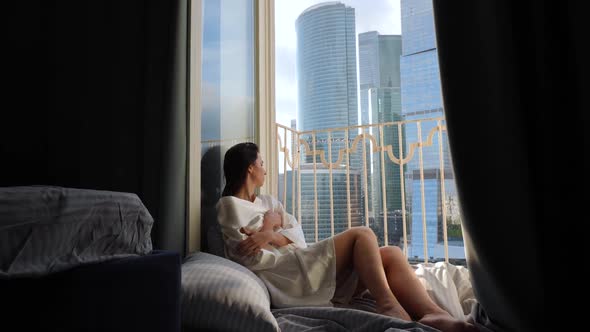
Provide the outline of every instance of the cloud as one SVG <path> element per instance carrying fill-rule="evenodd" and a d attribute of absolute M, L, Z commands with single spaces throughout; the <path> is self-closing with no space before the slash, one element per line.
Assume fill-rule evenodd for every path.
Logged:
<path fill-rule="evenodd" d="M 281 60 L 281 66 L 277 66 L 275 70 L 277 74 L 295 74 L 296 66 L 296 50 L 294 47 L 293 49 L 282 47 L 277 47 L 275 50 L 275 57 Z"/>

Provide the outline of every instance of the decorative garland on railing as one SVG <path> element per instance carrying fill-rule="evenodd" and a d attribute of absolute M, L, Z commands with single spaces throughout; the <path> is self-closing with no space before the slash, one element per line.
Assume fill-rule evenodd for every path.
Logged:
<path fill-rule="evenodd" d="M 339 149 L 337 161 L 333 163 L 326 160 L 324 149 L 318 149 L 314 151 L 309 145 L 309 141 L 302 139 L 298 139 L 300 147 L 302 145 L 306 156 L 314 156 L 314 154 L 320 157 L 321 163 L 328 169 L 333 169 L 342 167 L 341 163 L 345 154 L 350 155 L 356 151 L 359 142 L 362 138 L 364 143 L 366 138 L 371 142 L 373 147 L 372 152 L 387 152 L 387 155 L 392 162 L 399 165 L 405 165 L 413 158 L 416 148 L 421 147 L 429 147 L 433 145 L 433 138 L 435 133 L 447 130 L 446 126 L 437 125 L 436 127 L 432 128 L 428 135 L 426 142 L 414 142 L 409 145 L 410 150 L 409 153 L 405 158 L 401 159 L 395 156 L 392 145 L 379 146 L 376 139 L 372 134 L 364 133 L 357 135 L 354 139 L 351 147 L 347 148 Z M 295 166 L 291 157 L 291 151 L 286 145 L 286 137 L 284 145 L 280 135 L 277 136 L 279 151 L 284 153 L 286 156 L 287 163 L 291 169 L 296 169 L 299 165 L 299 161 Z M 300 136 L 300 132 L 291 129 L 287 129 L 298 137 Z M 311 131 L 312 136 L 316 134 L 315 131 Z M 292 158 L 297 161 L 300 158 Z"/>

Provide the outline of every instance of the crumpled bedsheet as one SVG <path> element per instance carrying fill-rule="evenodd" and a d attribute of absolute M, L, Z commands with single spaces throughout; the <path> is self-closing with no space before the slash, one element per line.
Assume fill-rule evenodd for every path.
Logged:
<path fill-rule="evenodd" d="M 51 186 L 0 187 L 0 278 L 27 277 L 37 277 L 71 268 L 84 263 L 93 263 L 121 257 L 149 254 L 152 250 L 150 232 L 154 221 L 147 209 L 136 194 L 130 193 L 68 188 Z"/>
<path fill-rule="evenodd" d="M 384 331 L 388 332 L 401 331 L 439 331 L 430 327 L 414 322 L 409 322 L 381 315 L 375 313 L 375 301 L 367 291 L 352 299 L 350 304 L 340 305 L 336 308 L 324 307 L 302 307 L 271 310 L 282 331 L 354 331 L 365 332 Z M 483 332 L 497 331 L 494 326 L 485 316 L 485 312 L 479 305 L 474 294 L 468 269 L 463 266 L 458 266 L 444 262 L 424 263 L 412 265 L 418 278 L 434 302 L 447 311 L 454 317 L 474 323 Z"/>

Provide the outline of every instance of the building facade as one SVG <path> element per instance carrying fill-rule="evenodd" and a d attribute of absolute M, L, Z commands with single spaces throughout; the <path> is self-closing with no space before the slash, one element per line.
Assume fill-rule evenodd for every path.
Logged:
<path fill-rule="evenodd" d="M 348 228 L 348 203 L 346 182 L 346 166 L 349 166 L 349 184 L 352 184 L 350 195 L 352 224 L 357 227 L 362 218 L 359 214 L 363 210 L 360 206 L 361 196 L 360 174 L 362 155 L 360 150 L 348 157 L 341 153 L 358 134 L 358 130 L 337 130 L 329 133 L 321 129 L 343 128 L 359 124 L 358 111 L 355 9 L 338 2 L 325 2 L 310 7 L 303 11 L 296 20 L 297 46 L 298 116 L 298 130 L 304 132 L 315 130 L 321 130 L 315 134 L 305 133 L 299 138 L 308 142 L 308 148 L 301 146 L 301 188 L 301 222 L 308 241 L 315 242 L 315 204 L 317 196 L 318 215 L 317 224 L 319 240 L 332 235 L 332 214 L 335 234 Z M 332 181 L 330 181 L 330 170 L 321 162 L 338 163 L 337 167 L 332 169 Z M 315 184 L 313 166 L 314 161 L 316 165 Z M 314 158 L 314 150 L 320 154 Z"/>
<path fill-rule="evenodd" d="M 353 126 L 358 124 L 357 74 L 356 65 L 356 42 L 355 9 L 338 2 L 325 2 L 310 7 L 301 13 L 296 21 L 297 43 L 298 117 L 298 128 L 303 131 Z M 323 149 L 328 151 L 328 135 L 320 133 L 316 138 L 316 149 Z M 346 134 L 342 131 L 330 136 L 330 142 L 342 142 Z M 345 146 L 337 143 L 331 152 L 332 162 L 337 159 L 339 149 Z M 305 138 L 311 143 L 313 137 L 309 136 Z M 356 136 L 356 130 L 349 135 Z M 309 156 L 306 161 L 311 161 Z"/>
<path fill-rule="evenodd" d="M 401 121 L 401 95 L 400 58 L 402 50 L 402 37 L 398 35 L 380 35 L 376 30 L 359 34 L 359 73 L 361 120 L 363 125 Z M 395 238 L 399 238 L 395 232 L 396 216 L 401 215 L 401 185 L 400 174 L 403 170 L 399 165 L 394 163 L 386 153 L 382 161 L 380 152 L 373 152 L 369 145 L 367 152 L 367 165 L 370 175 L 368 183 L 370 190 L 369 200 L 370 204 L 369 209 L 370 218 L 374 224 L 373 228 L 384 245 L 385 221 L 388 225 L 388 245 Z M 396 125 L 383 126 L 383 133 L 377 128 L 372 128 L 368 131 L 376 140 L 377 144 L 386 146 L 391 145 L 394 154 L 399 156 L 399 135 L 402 135 L 402 150 L 404 146 L 403 132 Z M 383 134 L 383 142 L 380 141 Z M 382 194 L 385 188 L 385 196 Z"/>
<path fill-rule="evenodd" d="M 409 123 L 404 127 L 406 138 L 406 150 L 412 143 L 425 142 L 432 133 L 432 146 L 422 148 L 422 159 L 417 149 L 413 158 L 408 165 L 406 173 L 406 194 L 411 226 L 410 244 L 408 253 L 409 257 L 424 258 L 423 221 L 426 220 L 428 256 L 435 259 L 443 258 L 445 253 L 438 249 L 443 238 L 439 235 L 442 231 L 442 210 L 445 205 L 442 198 L 443 186 L 441 174 L 445 175 L 444 194 L 456 196 L 455 184 L 453 178 L 451 161 L 446 132 L 442 133 L 442 157 L 439 151 L 439 134 L 433 131 L 438 125 L 438 121 L 427 121 L 428 118 L 444 117 L 432 4 L 432 0 L 401 0 L 402 36 L 402 55 L 400 63 L 402 94 L 402 115 L 404 120 L 422 120 Z M 464 258 L 464 250 L 452 250 L 449 252 L 458 252 L 460 256 L 451 258 Z M 440 172 L 442 158 L 444 172 Z M 421 164 L 424 172 L 419 172 Z M 443 120 L 440 125 L 445 125 Z"/>

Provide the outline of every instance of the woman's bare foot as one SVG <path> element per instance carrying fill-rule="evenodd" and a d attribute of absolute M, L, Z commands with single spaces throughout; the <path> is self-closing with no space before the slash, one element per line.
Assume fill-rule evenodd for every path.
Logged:
<path fill-rule="evenodd" d="M 445 312 L 441 312 L 439 313 L 435 313 L 427 314 L 421 318 L 418 322 L 438 329 L 444 332 L 450 331 L 451 332 L 477 332 L 480 330 L 472 324 L 466 322 L 453 317 L 449 314 Z"/>
<path fill-rule="evenodd" d="M 385 306 L 379 307 L 376 308 L 376 312 L 380 314 L 392 317 L 397 318 L 408 321 L 412 321 L 412 320 L 408 313 L 399 305 L 389 305 Z"/>

